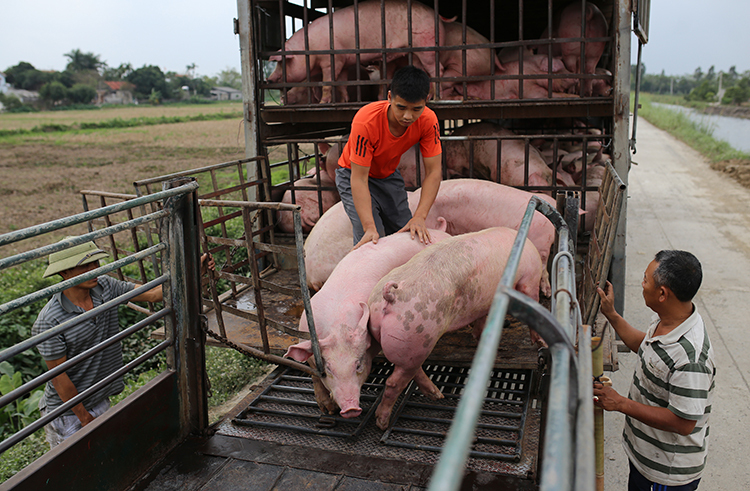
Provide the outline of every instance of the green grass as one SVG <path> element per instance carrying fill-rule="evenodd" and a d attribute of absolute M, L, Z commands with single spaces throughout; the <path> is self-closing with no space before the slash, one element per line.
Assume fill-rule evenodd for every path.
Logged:
<path fill-rule="evenodd" d="M 170 124 L 199 121 L 207 121 L 238 118 L 243 114 L 239 112 L 220 113 L 206 114 L 201 113 L 196 115 L 182 116 L 173 116 L 143 117 L 124 119 L 118 117 L 101 121 L 85 122 L 68 124 L 52 123 L 37 125 L 30 129 L 0 129 L 0 138 L 10 136 L 66 132 L 84 130 L 140 127 L 164 124 Z"/>
<path fill-rule="evenodd" d="M 699 152 L 711 162 L 715 162 L 733 159 L 749 159 L 750 155 L 733 148 L 726 142 L 714 139 L 712 135 L 713 131 L 708 125 L 693 122 L 684 114 L 661 107 L 654 106 L 651 102 L 660 102 L 657 97 L 650 94 L 641 94 L 640 101 L 641 106 L 638 115 L 657 127 L 666 131 L 687 144 Z"/>

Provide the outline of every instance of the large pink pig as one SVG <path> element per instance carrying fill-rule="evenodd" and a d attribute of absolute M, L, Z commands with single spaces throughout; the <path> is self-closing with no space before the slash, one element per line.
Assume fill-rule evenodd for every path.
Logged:
<path fill-rule="evenodd" d="M 606 18 L 596 5 L 590 2 L 585 2 L 585 32 L 582 26 L 584 21 L 582 16 L 583 8 L 582 2 L 574 1 L 565 7 L 554 19 L 552 38 L 602 38 L 608 35 L 608 27 Z M 594 74 L 598 63 L 605 49 L 606 41 L 585 41 L 585 54 L 582 72 L 581 67 L 581 41 L 552 44 L 553 56 L 561 56 L 567 70 L 574 73 Z M 583 96 L 589 96 L 592 92 L 592 79 L 584 80 Z M 546 30 L 541 39 L 547 39 Z"/>
<path fill-rule="evenodd" d="M 359 47 L 355 34 L 355 16 L 354 5 L 333 11 L 333 45 L 335 50 L 378 50 L 384 48 L 408 48 L 410 34 L 413 47 L 427 47 L 436 45 L 436 29 L 438 45 L 442 45 L 444 40 L 443 21 L 435 18 L 434 10 L 419 2 L 412 2 L 410 14 L 406 2 L 395 0 L 384 0 L 385 18 L 381 23 L 381 1 L 369 0 L 358 3 Z M 314 53 L 309 55 L 310 76 L 322 73 L 323 82 L 347 80 L 346 67 L 357 63 L 357 55 L 353 52 L 335 54 L 332 66 L 330 54 Z M 323 16 L 310 23 L 307 29 L 310 51 L 330 50 L 329 16 Z M 305 55 L 286 55 L 286 82 L 301 82 L 307 79 L 307 61 Z M 435 52 L 419 51 L 412 55 L 432 78 L 439 75 L 440 70 L 435 61 Z M 285 44 L 285 51 L 305 51 L 305 30 L 298 30 Z M 270 60 L 280 62 L 267 81 L 274 83 L 281 82 L 283 77 L 282 54 L 271 56 Z M 382 57 L 381 51 L 359 53 L 359 62 L 366 65 Z M 331 85 L 324 85 L 320 103 L 332 102 Z M 344 86 L 339 86 L 338 102 L 345 102 L 349 99 Z M 388 54 L 386 62 L 403 55 L 399 53 Z M 386 46 L 383 46 L 381 25 L 385 25 Z M 408 23 L 411 15 L 411 27 Z"/>
<path fill-rule="evenodd" d="M 438 227 L 438 216 L 447 222 L 446 231 L 452 236 L 497 227 L 519 228 L 530 199 L 535 196 L 546 201 L 555 209 L 555 200 L 545 194 L 534 194 L 515 188 L 489 181 L 476 179 L 454 179 L 442 182 L 437 196 L 426 221 L 427 227 Z M 542 263 L 546 265 L 555 236 L 555 226 L 538 211 L 533 216 L 528 236 L 538 251 Z M 546 268 L 541 277 L 541 287 L 545 295 L 549 296 L 551 290 Z M 422 189 L 418 189 L 409 196 L 410 205 L 419 201 Z"/>
<path fill-rule="evenodd" d="M 433 399 L 443 398 L 441 392 L 424 373 L 421 367 L 442 335 L 475 322 L 475 332 L 481 332 L 510 253 L 517 231 L 507 228 L 500 227 L 448 238 L 418 253 L 408 262 L 385 275 L 374 287 L 368 301 L 371 333 L 375 341 L 379 342 L 387 359 L 395 365 L 392 375 L 387 379 L 381 402 L 376 411 L 376 423 L 380 429 L 387 429 L 394 403 L 409 381 L 414 379 L 423 393 Z M 537 301 L 542 264 L 536 249 L 527 238 L 520 261 L 514 284 L 515 289 Z"/>
<path fill-rule="evenodd" d="M 478 136 L 501 137 L 501 171 L 499 181 L 497 174 L 497 139 L 473 139 L 473 177 L 478 177 L 513 186 L 525 186 L 526 153 L 524 140 L 516 138 L 516 134 L 494 123 L 477 123 L 462 126 L 453 131 L 452 136 Z M 443 144 L 443 152 L 450 177 L 459 176 L 464 177 L 469 176 L 469 165 L 472 156 L 470 140 L 445 140 Z M 528 186 L 550 186 L 553 182 L 553 174 L 540 152 L 533 145 L 529 145 Z"/>
<path fill-rule="evenodd" d="M 317 401 L 321 410 L 330 414 L 338 407 L 342 416 L 346 418 L 359 416 L 361 409 L 359 405 L 360 390 L 370 371 L 372 359 L 380 349 L 377 343 L 372 343 L 367 324 L 369 313 L 367 301 L 374 285 L 389 271 L 403 264 L 427 246 L 404 232 L 381 238 L 377 244 L 368 243 L 346 255 L 337 266 L 324 286 L 311 298 L 311 307 L 325 365 L 326 376 L 322 379 L 313 377 Z M 285 355 L 302 362 L 309 360 L 314 365 L 311 341 L 307 340 L 290 347 Z M 449 237 L 443 230 L 430 230 L 433 244 Z M 306 314 L 302 313 L 299 326 L 300 331 L 309 331 Z"/>
<path fill-rule="evenodd" d="M 519 86 L 519 79 L 508 78 L 503 79 L 474 82 L 467 84 L 466 99 L 493 100 L 491 88 L 494 84 L 494 100 L 516 99 L 537 99 L 549 97 L 548 86 L 549 78 L 525 78 L 522 83 L 523 87 L 523 94 L 521 94 Z M 556 75 L 570 74 L 560 58 L 552 57 L 551 73 L 549 69 L 549 57 L 545 55 L 526 55 L 523 61 L 523 75 L 546 75 L 550 73 Z M 553 78 L 552 83 L 552 97 L 572 97 L 566 91 L 575 84 L 576 80 L 568 78 Z M 520 59 L 503 63 L 503 70 L 499 75 L 503 76 L 520 75 Z M 445 94 L 441 95 L 447 99 L 461 99 L 463 95 L 454 87 L 453 95 Z"/>
<path fill-rule="evenodd" d="M 352 248 L 354 244 L 353 240 L 352 225 L 343 207 L 343 203 L 339 202 L 326 211 L 313 228 L 307 238 L 304 245 L 307 280 L 308 286 L 316 291 L 320 290 L 337 265 Z M 431 222 L 431 228 L 439 229 L 441 225 L 436 215 Z M 412 214 L 416 209 L 418 201 L 409 200 L 409 204 Z M 411 192 L 406 193 L 410 196 Z"/>
<path fill-rule="evenodd" d="M 489 48 L 472 48 L 466 50 L 466 71 L 464 75 L 463 64 L 463 50 L 440 51 L 440 64 L 444 67 L 443 78 L 471 76 L 489 76 L 493 74 L 499 74 L 503 73 L 503 67 L 494 55 L 494 50 Z M 466 42 L 463 41 L 463 26 L 459 23 L 446 22 L 444 26 L 445 30 L 445 46 L 489 45 L 489 40 L 470 27 L 466 26 Z M 463 95 L 463 83 L 447 81 L 441 85 L 441 93 L 452 99 L 457 94 Z"/>
<path fill-rule="evenodd" d="M 303 232 L 310 232 L 320 217 L 318 190 L 295 190 L 295 202 L 302 207 L 301 212 L 302 226 Z M 292 212 L 286 211 L 278 211 L 279 228 L 283 231 L 291 233 L 294 232 L 293 217 Z M 321 190 L 322 204 L 323 212 L 329 209 L 340 200 L 337 190 Z M 313 176 L 309 176 L 295 181 L 294 186 L 302 186 L 317 187 L 317 177 Z M 320 172 L 320 185 L 322 186 L 335 188 L 335 182 L 332 182 L 326 172 Z M 292 204 L 292 198 L 291 190 L 287 190 L 284 194 L 282 199 L 282 203 Z"/>
<path fill-rule="evenodd" d="M 304 245 L 306 273 L 308 286 L 316 291 L 320 290 L 336 266 L 353 247 L 353 236 L 351 223 L 343 207 L 343 203 L 339 202 L 326 211 L 309 233 Z"/>
<path fill-rule="evenodd" d="M 316 86 L 308 89 L 308 87 L 293 87 L 287 90 L 284 99 L 284 104 L 289 105 L 314 104 L 319 103 L 322 97 L 322 90 L 320 86 Z M 380 86 L 376 84 L 370 85 L 351 85 L 346 87 L 346 91 L 347 95 L 346 100 L 353 101 L 361 101 L 368 102 L 378 100 Z M 346 80 L 358 80 L 356 70 L 356 65 L 352 65 L 347 68 Z M 372 72 L 365 67 L 360 67 L 359 80 L 370 80 L 370 75 Z M 319 82 L 323 80 L 322 73 L 311 76 L 311 82 Z"/>

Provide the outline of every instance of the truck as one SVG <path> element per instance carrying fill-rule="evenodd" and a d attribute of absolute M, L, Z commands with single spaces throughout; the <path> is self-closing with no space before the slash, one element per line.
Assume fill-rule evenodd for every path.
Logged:
<path fill-rule="evenodd" d="M 88 233 L 0 260 L 3 270 L 89 240 L 100 240 L 114 260 L 92 272 L 134 280 L 144 285 L 100 309 L 126 303 L 139 292 L 162 284 L 165 304 L 138 307 L 146 317 L 105 343 L 111 344 L 146 328 L 160 343 L 110 377 L 117 377 L 163 352 L 169 369 L 0 486 L 1 490 L 50 489 L 235 489 L 592 489 L 601 487 L 590 380 L 617 367 L 618 344 L 598 311 L 596 288 L 609 278 L 623 292 L 627 176 L 636 133 L 629 138 L 631 29 L 643 45 L 648 39 L 648 0 L 390 1 L 315 0 L 303 2 L 240 0 L 234 25 L 241 53 L 246 158 L 159 177 L 136 180 L 133 194 L 83 190 L 83 213 L 0 236 L 0 246 L 85 224 Z M 556 240 L 547 266 L 553 288 L 551 298 L 539 303 L 513 292 L 504 275 L 478 346 L 467 329 L 445 335 L 422 367 L 446 397 L 435 404 L 410 385 L 398 401 L 388 430 L 378 430 L 372 417 L 393 364 L 377 357 L 361 395 L 362 415 L 354 419 L 321 414 L 314 397 L 313 378 L 324 376 L 313 367 L 282 357 L 289 345 L 311 338 L 317 367 L 323 365 L 315 331 L 306 272 L 304 214 L 325 215 L 324 194 L 336 191 L 325 178 L 329 149 L 345 142 L 353 114 L 370 100 L 384 98 L 394 68 L 402 63 L 432 68 L 430 107 L 438 116 L 444 149 L 443 176 L 502 180 L 506 142 L 521 149 L 521 181 L 513 186 L 555 197 L 557 206 L 531 198 L 513 250 L 524 242 L 533 215 L 539 211 L 556 226 Z M 218 423 L 208 425 L 205 345 L 222 345 L 279 365 Z M 8 406 L 80 359 L 75 359 L 0 397 L 0 407 Z M 63 290 L 68 284 L 59 284 L 0 305 L 0 316 Z M 0 361 L 9 360 L 71 326 L 63 325 L 0 352 Z M 532 157 L 545 148 L 551 177 L 544 185 L 531 179 Z M 1 452 L 42 427 L 58 414 L 47 414 L 0 444 Z M 339 14 L 354 11 L 353 36 L 340 45 L 335 34 Z M 581 152 L 578 180 L 566 180 L 562 159 L 574 147 Z M 197 260 L 201 249 L 218 257 L 216 271 L 202 282 Z M 468 156 L 459 176 L 445 155 L 448 146 L 462 145 Z M 501 61 L 479 74 L 470 70 L 472 56 L 482 51 Z M 595 156 L 603 157 L 601 185 L 587 181 L 588 163 Z M 403 8 L 406 29 L 389 29 L 386 8 Z M 492 134 L 473 134 L 466 130 L 479 121 L 503 129 Z M 490 165 L 479 161 L 480 146 L 492 141 L 496 154 Z M 540 333 L 549 347 L 539 349 L 528 342 L 527 327 Z M 572 35 L 559 28 L 563 10 L 576 20 Z M 409 190 L 422 185 L 417 155 L 412 162 L 415 176 Z M 443 30 L 449 24 L 460 41 L 446 45 Z M 431 14 L 427 25 L 417 25 L 416 7 Z M 595 67 L 587 65 L 587 56 L 603 46 Z M 310 333 L 298 330 L 299 316 L 307 315 Z M 433 44 L 414 40 L 423 31 L 432 32 Z M 562 63 L 563 50 L 572 48 L 571 67 Z M 61 407 L 62 412 L 87 397 L 85 392 Z M 593 35 L 589 29 L 603 18 L 606 29 Z M 300 206 L 304 193 L 314 198 L 312 209 Z M 380 34 L 375 47 L 366 39 L 368 30 Z M 280 229 L 283 214 L 291 219 L 291 229 Z M 339 61 L 353 58 L 344 77 Z M 443 66 L 448 55 L 453 55 L 452 72 Z M 286 43 L 294 35 L 303 44 Z"/>

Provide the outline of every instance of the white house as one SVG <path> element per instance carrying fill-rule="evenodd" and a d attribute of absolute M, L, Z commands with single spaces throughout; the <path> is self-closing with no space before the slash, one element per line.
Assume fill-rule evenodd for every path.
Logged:
<path fill-rule="evenodd" d="M 10 89 L 10 85 L 7 82 L 5 74 L 2 72 L 0 72 L 0 93 L 5 94 Z"/>
<path fill-rule="evenodd" d="M 242 100 L 242 91 L 231 87 L 213 87 L 211 90 L 212 99 L 221 101 L 224 100 Z"/>

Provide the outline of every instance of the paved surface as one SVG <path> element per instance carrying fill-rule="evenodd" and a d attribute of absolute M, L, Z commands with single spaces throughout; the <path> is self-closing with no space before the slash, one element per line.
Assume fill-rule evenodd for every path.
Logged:
<path fill-rule="evenodd" d="M 643 120 L 638 120 L 637 148 L 629 178 L 626 265 L 625 318 L 634 326 L 645 330 L 653 312 L 643 304 L 641 284 L 644 269 L 660 249 L 683 249 L 693 252 L 703 264 L 703 283 L 695 302 L 707 326 L 717 361 L 716 387 L 712 413 L 707 466 L 699 490 L 750 490 L 750 394 L 750 301 L 750 191 L 724 175 L 712 170 L 699 153 Z M 605 490 L 610 491 L 627 489 L 628 461 L 621 444 L 621 433 L 625 417 L 616 413 L 605 413 Z M 617 390 L 626 394 L 631 381 L 636 354 L 620 352 L 620 370 L 610 374 Z"/>

